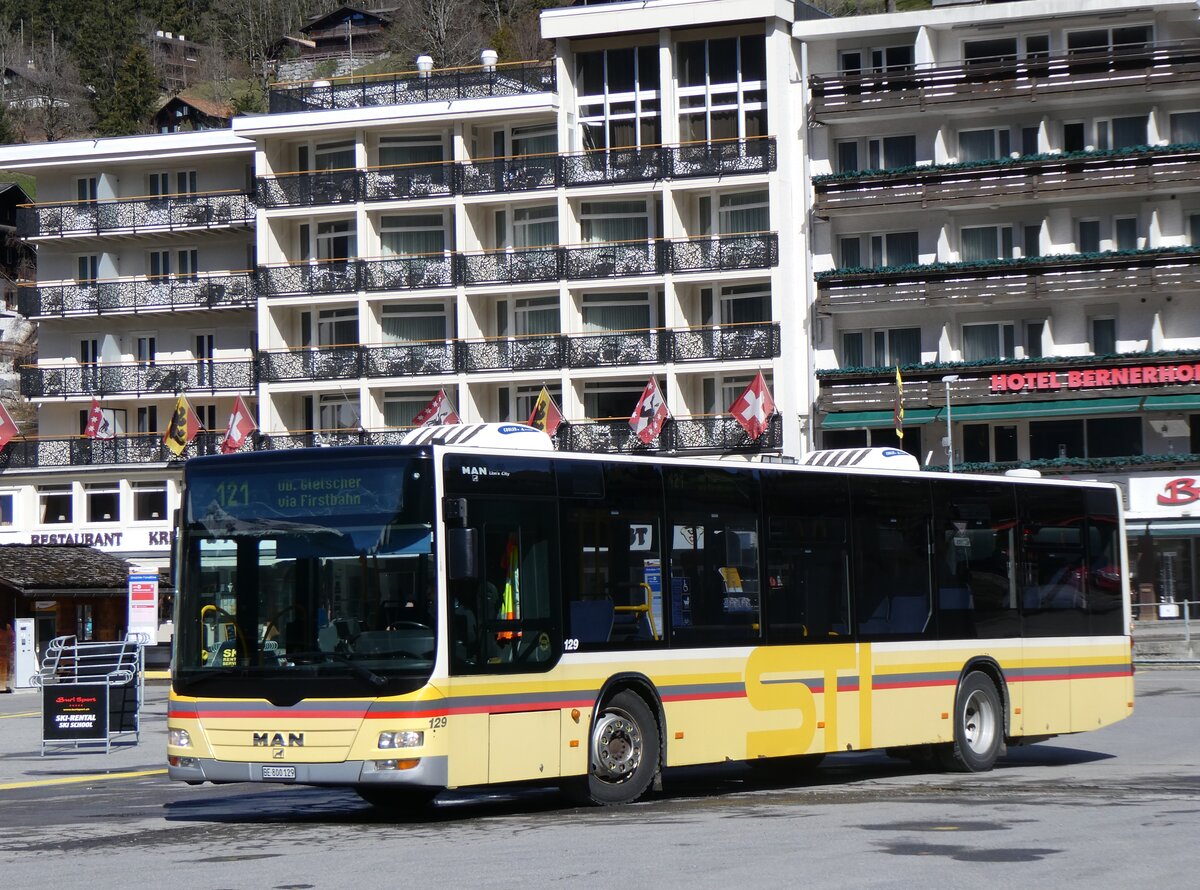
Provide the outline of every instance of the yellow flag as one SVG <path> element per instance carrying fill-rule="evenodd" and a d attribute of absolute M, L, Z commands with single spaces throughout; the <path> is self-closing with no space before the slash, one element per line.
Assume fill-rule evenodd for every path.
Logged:
<path fill-rule="evenodd" d="M 176 457 L 180 456 L 190 442 L 200 430 L 201 425 L 198 417 L 184 396 L 180 395 L 176 403 L 171 419 L 164 436 L 164 442 L 166 446 Z"/>

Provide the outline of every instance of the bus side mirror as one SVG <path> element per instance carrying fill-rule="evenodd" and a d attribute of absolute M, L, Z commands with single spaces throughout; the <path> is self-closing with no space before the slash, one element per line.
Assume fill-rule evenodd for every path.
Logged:
<path fill-rule="evenodd" d="M 446 530 L 447 542 L 447 576 L 449 581 L 473 580 L 479 578 L 479 534 L 477 528 L 451 528 Z"/>

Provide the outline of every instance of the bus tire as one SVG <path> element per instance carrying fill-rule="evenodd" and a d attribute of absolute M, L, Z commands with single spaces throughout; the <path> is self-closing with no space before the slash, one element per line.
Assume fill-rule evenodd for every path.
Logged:
<path fill-rule="evenodd" d="M 655 716 L 642 698 L 630 689 L 624 689 L 612 696 L 599 710 L 590 734 L 589 767 L 586 783 L 586 797 L 590 802 L 600 805 L 612 805 L 632 803 L 641 797 L 649 787 L 658 771 L 660 744 L 659 728 Z"/>
<path fill-rule="evenodd" d="M 954 712 L 954 742 L 939 749 L 939 759 L 944 769 L 957 772 L 982 772 L 991 770 L 1003 749 L 1004 739 L 1004 724 L 1001 699 L 993 680 L 981 671 L 972 671 L 962 680 L 957 693 Z"/>

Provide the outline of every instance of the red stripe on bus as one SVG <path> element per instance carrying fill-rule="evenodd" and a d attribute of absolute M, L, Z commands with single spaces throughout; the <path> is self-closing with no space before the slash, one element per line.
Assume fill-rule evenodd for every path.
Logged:
<path fill-rule="evenodd" d="M 925 688 L 943 686 L 952 686 L 957 684 L 957 678 L 951 679 L 942 679 L 919 681 L 897 681 L 893 682 L 881 681 L 875 680 L 872 685 L 873 689 L 894 689 L 917 688 Z M 838 691 L 850 691 L 841 689 Z"/>
<path fill-rule="evenodd" d="M 701 701 L 722 699 L 743 698 L 747 698 L 745 690 L 732 690 L 707 693 L 702 693 L 694 695 L 681 694 L 677 695 L 668 695 L 662 696 L 662 701 L 665 703 L 669 702 L 674 703 L 692 701 Z"/>

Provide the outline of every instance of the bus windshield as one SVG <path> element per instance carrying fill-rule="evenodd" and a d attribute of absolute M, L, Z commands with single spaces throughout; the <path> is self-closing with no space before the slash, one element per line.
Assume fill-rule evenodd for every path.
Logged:
<path fill-rule="evenodd" d="M 265 454 L 195 461 L 187 465 L 175 672 L 179 692 L 250 695 L 315 697 L 396 692 L 422 684 L 431 673 L 436 645 L 436 575 L 433 554 L 433 475 L 430 460 L 409 450 L 373 449 L 359 456 Z"/>

